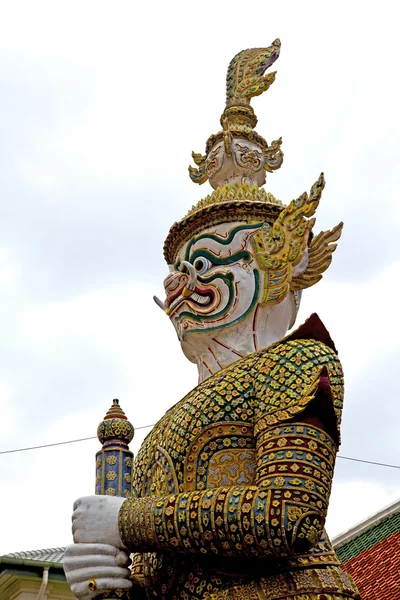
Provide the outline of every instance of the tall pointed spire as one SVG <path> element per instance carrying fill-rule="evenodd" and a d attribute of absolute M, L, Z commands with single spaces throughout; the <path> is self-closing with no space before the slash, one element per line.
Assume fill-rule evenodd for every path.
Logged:
<path fill-rule="evenodd" d="M 131 490 L 131 478 L 133 455 L 129 450 L 129 444 L 132 440 L 134 435 L 134 429 L 132 424 L 128 420 L 124 412 L 120 406 L 118 399 L 114 399 L 112 405 L 99 425 L 97 431 L 98 438 L 102 445 L 102 449 L 96 454 L 96 486 L 95 493 L 128 497 Z"/>

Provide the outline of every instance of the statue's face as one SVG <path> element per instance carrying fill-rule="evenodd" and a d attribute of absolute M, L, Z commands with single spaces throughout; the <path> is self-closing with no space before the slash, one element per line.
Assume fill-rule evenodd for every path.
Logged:
<path fill-rule="evenodd" d="M 207 229 L 195 236 L 181 248 L 176 262 L 164 283 L 166 294 L 166 309 L 181 341 L 190 333 L 209 332 L 219 331 L 240 323 L 255 311 L 262 294 L 262 274 L 253 255 L 251 237 L 260 228 L 262 222 L 253 225 L 238 222 L 223 224 Z"/>

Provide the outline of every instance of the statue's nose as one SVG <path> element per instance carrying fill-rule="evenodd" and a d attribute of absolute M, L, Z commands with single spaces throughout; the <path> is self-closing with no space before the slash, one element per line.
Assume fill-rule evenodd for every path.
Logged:
<path fill-rule="evenodd" d="M 197 277 L 194 267 L 189 261 L 182 261 L 178 270 L 172 272 L 164 279 L 164 286 L 166 294 L 166 298 L 165 305 L 168 309 L 173 301 L 179 296 L 181 295 L 185 298 L 189 297 L 194 293 Z"/>
<path fill-rule="evenodd" d="M 167 276 L 164 281 L 164 286 L 167 296 L 172 293 L 180 287 L 185 286 L 189 278 L 188 274 L 178 271 L 174 271 Z"/>

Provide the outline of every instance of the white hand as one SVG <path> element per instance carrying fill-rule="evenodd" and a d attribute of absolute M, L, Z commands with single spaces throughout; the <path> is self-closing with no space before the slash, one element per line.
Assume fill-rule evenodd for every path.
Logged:
<path fill-rule="evenodd" d="M 74 542 L 80 544 L 88 543 L 93 544 L 97 543 L 104 544 L 108 544 L 117 548 L 124 548 L 118 529 L 118 517 L 120 508 L 125 498 L 102 495 L 96 495 L 79 498 L 74 504 L 74 511 L 72 517 L 72 529 Z"/>
<path fill-rule="evenodd" d="M 130 563 L 129 555 L 123 550 L 107 544 L 76 543 L 67 548 L 64 559 L 64 568 L 69 586 L 74 595 L 83 600 L 91 600 L 102 593 L 117 590 L 127 590 L 132 587 L 132 583 L 129 579 L 130 572 L 127 567 Z"/>

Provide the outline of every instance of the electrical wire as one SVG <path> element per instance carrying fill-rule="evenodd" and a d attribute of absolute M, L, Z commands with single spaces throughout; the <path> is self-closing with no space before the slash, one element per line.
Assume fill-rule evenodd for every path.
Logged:
<path fill-rule="evenodd" d="M 14 453 L 51 447 L 80 442 L 95 439 L 97 439 L 97 435 L 88 437 L 65 441 L 29 447 L 20 448 L 9 450 L 0 451 L 0 455 L 5 454 Z M 337 457 L 345 460 L 367 464 L 389 468 L 400 469 L 400 465 L 397 465 L 373 461 L 340 455 Z M 147 425 L 143 426 L 137 427 L 134 429 L 137 430 L 153 427 L 155 425 Z"/>
<path fill-rule="evenodd" d="M 365 460 L 363 459 L 349 457 L 341 455 L 338 455 L 338 459 L 339 458 L 346 460 L 352 461 L 380 466 L 398 469 L 400 469 L 400 465 L 396 465 L 378 462 Z"/>
<path fill-rule="evenodd" d="M 95 439 L 97 439 L 97 435 L 88 437 L 71 440 L 53 443 L 40 445 L 37 446 L 20 448 L 10 450 L 0 451 L 0 455 L 3 454 L 15 453 L 19 452 L 39 449 L 68 444 L 85 441 Z M 147 425 L 145 426 L 136 427 L 135 430 L 139 430 L 141 429 L 153 427 L 155 425 Z"/>

